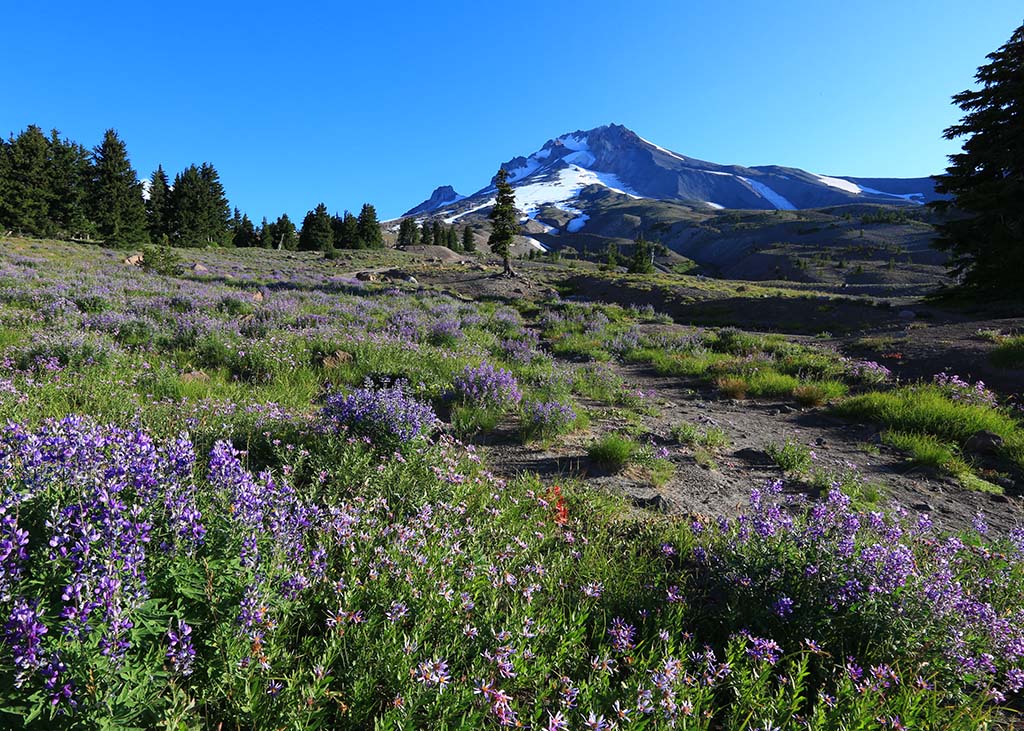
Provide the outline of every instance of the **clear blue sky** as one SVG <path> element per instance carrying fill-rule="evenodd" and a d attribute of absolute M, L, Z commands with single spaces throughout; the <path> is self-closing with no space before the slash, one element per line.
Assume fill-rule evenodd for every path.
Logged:
<path fill-rule="evenodd" d="M 789 165 L 831 175 L 914 177 L 940 172 L 957 145 L 941 140 L 941 131 L 960 116 L 948 97 L 973 84 L 973 73 L 1024 19 L 1021 0 L 798 0 L 707 2 L 669 0 L 568 2 L 560 0 L 323 3 L 135 2 L 59 2 L 12 2 L 2 10 L 6 66 L 0 98 L 0 132 L 5 134 L 35 123 L 93 147 L 108 126 L 120 131 L 141 178 L 161 163 L 172 174 L 192 162 L 211 161 L 218 169 L 232 202 L 257 220 L 287 212 L 296 220 L 322 199 L 333 212 L 373 202 L 383 218 L 396 216 L 445 183 L 466 195 L 485 184 L 501 163 L 565 132 L 617 121 L 670 150 L 719 163 Z"/>

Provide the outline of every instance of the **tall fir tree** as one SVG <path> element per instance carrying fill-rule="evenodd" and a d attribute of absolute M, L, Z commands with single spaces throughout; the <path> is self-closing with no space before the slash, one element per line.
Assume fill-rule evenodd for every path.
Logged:
<path fill-rule="evenodd" d="M 446 228 L 445 235 L 445 245 L 450 249 L 457 252 L 461 251 L 458 234 L 454 225 Z"/>
<path fill-rule="evenodd" d="M 475 252 L 476 250 L 475 234 L 472 226 L 466 226 L 463 228 L 462 239 L 462 247 L 465 252 Z"/>
<path fill-rule="evenodd" d="M 297 249 L 297 239 L 296 228 L 286 213 L 277 218 L 275 222 L 263 226 L 263 244 L 266 248 L 293 251 Z"/>
<path fill-rule="evenodd" d="M 443 226 L 440 220 L 436 219 L 432 223 L 432 239 L 435 246 L 446 246 L 446 240 L 444 234 Z"/>
<path fill-rule="evenodd" d="M 194 165 L 190 165 L 175 176 L 174 183 L 169 195 L 166 213 L 166 230 L 173 245 L 184 247 L 201 247 L 207 245 L 206 237 L 204 207 L 204 186 L 199 169 Z"/>
<path fill-rule="evenodd" d="M 328 252 L 334 248 L 334 238 L 330 215 L 325 204 L 319 203 L 314 209 L 308 212 L 303 221 L 298 244 L 299 250 Z"/>
<path fill-rule="evenodd" d="M 504 276 L 513 277 L 515 273 L 511 265 L 511 245 L 519 229 L 518 216 L 516 207 L 514 190 L 508 182 L 506 169 L 500 168 L 495 178 L 495 185 L 497 189 L 496 202 L 488 216 L 492 223 L 492 230 L 488 240 L 491 251 L 502 259 Z"/>
<path fill-rule="evenodd" d="M 1024 270 L 1024 29 L 1023 25 L 1015 30 L 1007 43 L 987 56 L 989 63 L 979 68 L 975 77 L 981 88 L 961 92 L 953 97 L 953 102 L 965 112 L 960 122 L 944 130 L 944 138 L 951 140 L 967 136 L 960 153 L 952 155 L 945 174 L 936 177 L 938 191 L 952 196 L 952 201 L 934 203 L 939 210 L 955 208 L 957 213 L 939 226 L 938 246 L 950 252 L 952 273 L 960 276 L 963 287 L 982 293 L 1024 298 L 1024 288 L 1021 283 Z"/>
<path fill-rule="evenodd" d="M 150 179 L 149 194 L 146 204 L 147 221 L 151 240 L 157 244 L 169 242 L 170 236 L 168 216 L 169 199 L 171 194 L 168 177 L 162 166 L 158 165 L 157 169 L 153 172 Z"/>
<path fill-rule="evenodd" d="M 419 238 L 419 228 L 413 218 L 404 218 L 400 221 L 396 244 L 400 248 L 417 245 Z"/>
<path fill-rule="evenodd" d="M 428 246 L 435 244 L 433 233 L 433 226 L 432 222 L 428 220 L 423 220 L 421 228 L 421 243 Z"/>
<path fill-rule="evenodd" d="M 365 248 L 383 248 L 384 244 L 382 233 L 374 206 L 368 203 L 364 203 L 358 217 L 358 232 L 359 238 Z"/>
<path fill-rule="evenodd" d="M 199 172 L 202 185 L 203 196 L 202 201 L 202 216 L 204 235 L 207 244 L 223 244 L 229 241 L 229 222 L 231 215 L 231 209 L 222 183 L 218 173 L 212 164 L 204 162 L 200 167 Z"/>
<path fill-rule="evenodd" d="M 30 125 L 16 137 L 12 136 L 3 150 L 5 154 L 3 194 L 0 198 L 0 222 L 6 228 L 19 232 L 43 235 L 50 233 L 49 215 L 51 200 L 49 172 L 49 143 L 41 129 L 35 125 Z"/>
<path fill-rule="evenodd" d="M 355 215 L 346 210 L 341 217 L 333 216 L 332 223 L 334 234 L 334 247 L 341 249 L 353 249 L 360 248 L 359 232 L 358 221 Z"/>
<path fill-rule="evenodd" d="M 51 133 L 48 155 L 49 220 L 53 234 L 73 238 L 90 237 L 94 230 L 88 215 L 88 203 L 87 194 L 91 171 L 88 149 L 68 139 L 61 139 L 55 128 Z"/>
<path fill-rule="evenodd" d="M 633 252 L 629 262 L 628 269 L 630 273 L 646 274 L 654 272 L 653 261 L 653 252 L 650 244 L 641 234 L 635 241 Z"/>
<path fill-rule="evenodd" d="M 108 129 L 101 144 L 94 149 L 91 200 L 92 218 L 96 224 L 98 233 L 107 245 L 122 246 L 137 246 L 149 242 L 142 188 L 135 171 L 131 166 L 124 143 L 113 129 Z"/>
<path fill-rule="evenodd" d="M 254 225 L 246 214 L 242 214 L 241 218 L 233 228 L 232 237 L 232 244 L 236 247 L 254 247 L 260 245 L 260 240 Z"/>

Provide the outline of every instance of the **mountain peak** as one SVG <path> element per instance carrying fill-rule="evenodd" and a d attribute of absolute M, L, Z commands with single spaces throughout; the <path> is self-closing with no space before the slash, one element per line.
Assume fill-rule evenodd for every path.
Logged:
<path fill-rule="evenodd" d="M 436 187 L 428 199 L 403 214 L 403 217 L 419 215 L 432 212 L 446 205 L 460 201 L 466 197 L 457 193 L 452 186 L 448 185 Z"/>
<path fill-rule="evenodd" d="M 797 209 L 857 203 L 921 204 L 937 197 L 931 179 L 892 180 L 833 177 L 780 166 L 749 167 L 718 164 L 684 156 L 644 139 L 628 127 L 613 122 L 587 130 L 576 130 L 551 139 L 529 156 L 515 156 L 502 165 L 516 194 L 516 205 L 524 216 L 534 219 L 543 209 L 553 208 L 575 217 L 575 233 L 586 223 L 586 203 L 579 194 L 591 185 L 625 196 L 691 204 L 709 210 L 725 208 L 755 210 Z M 493 203 L 494 179 L 486 186 L 462 201 L 449 186 L 437 189 L 430 199 L 405 215 L 446 211 L 445 219 L 452 221 L 481 210 Z"/>

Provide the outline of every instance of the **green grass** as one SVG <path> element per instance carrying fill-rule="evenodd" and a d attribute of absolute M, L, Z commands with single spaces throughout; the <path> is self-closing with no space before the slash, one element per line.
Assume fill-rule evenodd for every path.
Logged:
<path fill-rule="evenodd" d="M 813 464 L 813 460 L 810 448 L 792 439 L 787 439 L 783 442 L 768 444 L 765 449 L 767 455 L 783 472 L 796 475 L 806 474 Z"/>
<path fill-rule="evenodd" d="M 612 433 L 604 435 L 592 443 L 587 450 L 588 457 L 593 464 L 612 472 L 619 472 L 629 464 L 636 461 L 640 458 L 642 451 L 641 445 L 628 437 Z"/>
<path fill-rule="evenodd" d="M 955 447 L 931 435 L 910 432 L 896 431 L 887 431 L 882 434 L 883 443 L 909 455 L 912 461 L 916 464 L 954 475 L 969 472 L 969 466 L 958 453 Z"/>
<path fill-rule="evenodd" d="M 671 433 L 674 439 L 681 444 L 693 447 L 702 447 L 709 450 L 719 450 L 728 447 L 730 442 L 724 431 L 717 427 L 710 427 L 703 431 L 697 426 L 689 422 L 683 422 L 673 426 Z"/>
<path fill-rule="evenodd" d="M 978 431 L 986 430 L 997 434 L 1005 440 L 1004 453 L 1019 465 L 1024 467 L 1024 437 L 1019 424 L 1014 418 L 995 408 L 951 400 L 937 387 L 930 385 L 918 385 L 882 392 L 878 391 L 852 397 L 836 406 L 836 413 L 847 417 L 877 423 L 893 431 L 931 436 L 943 441 L 962 445 Z"/>
<path fill-rule="evenodd" d="M 1001 368 L 1020 368 L 1024 367 L 1024 335 L 1002 338 L 996 348 L 991 352 L 990 357 L 993 364 Z"/>

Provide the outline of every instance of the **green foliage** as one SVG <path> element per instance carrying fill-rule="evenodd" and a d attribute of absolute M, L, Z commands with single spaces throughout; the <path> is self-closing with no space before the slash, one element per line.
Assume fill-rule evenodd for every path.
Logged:
<path fill-rule="evenodd" d="M 274 223 L 264 224 L 261 233 L 261 244 L 264 248 L 294 251 L 298 245 L 298 239 L 295 227 L 285 212 Z"/>
<path fill-rule="evenodd" d="M 412 218 L 404 218 L 400 221 L 396 244 L 399 247 L 413 246 L 419 243 L 419 227 Z"/>
<path fill-rule="evenodd" d="M 476 250 L 475 234 L 472 226 L 467 225 L 463 228 L 462 239 L 462 247 L 465 252 L 475 252 Z"/>
<path fill-rule="evenodd" d="M 315 208 L 307 213 L 303 221 L 298 243 L 299 250 L 308 251 L 319 251 L 323 252 L 331 250 L 334 245 L 334 238 L 330 215 L 329 215 L 325 204 L 319 203 Z"/>
<path fill-rule="evenodd" d="M 204 163 L 200 166 L 191 165 L 176 176 L 169 198 L 166 220 L 166 232 L 173 245 L 184 247 L 202 247 L 230 243 L 229 226 L 231 211 L 216 169 L 210 163 Z"/>
<path fill-rule="evenodd" d="M 956 475 L 969 471 L 968 466 L 959 455 L 954 447 L 930 435 L 926 434 L 890 430 L 882 433 L 882 442 L 896 449 L 908 453 L 914 463 Z"/>
<path fill-rule="evenodd" d="M 507 181 L 508 174 L 502 167 L 496 175 L 494 181 L 497 191 L 495 204 L 488 216 L 492 223 L 492 229 L 488 242 L 491 252 L 502 258 L 505 276 L 513 275 L 510 259 L 510 248 L 515 236 L 519 230 L 517 210 L 515 206 L 515 196 L 513 188 Z"/>
<path fill-rule="evenodd" d="M 125 146 L 114 129 L 108 129 L 105 133 L 103 142 L 95 149 L 90 196 L 91 218 L 95 221 L 99 236 L 110 246 L 129 247 L 148 243 L 149 237 L 141 185 L 129 161 Z"/>
<path fill-rule="evenodd" d="M 370 248 L 372 249 L 383 248 L 384 244 L 383 237 L 377 217 L 376 211 L 374 206 L 368 203 L 364 203 L 357 218 L 357 229 L 359 248 Z"/>
<path fill-rule="evenodd" d="M 807 474 L 813 463 L 813 457 L 810 448 L 788 437 L 783 443 L 774 442 L 767 445 L 765 451 L 769 458 L 782 470 L 787 473 L 797 475 Z"/>
<path fill-rule="evenodd" d="M 936 245 L 952 253 L 952 273 L 962 276 L 963 287 L 1003 297 L 1021 296 L 1020 272 L 1024 271 L 1024 182 L 1024 150 L 1018 142 L 1024 133 L 1024 96 L 1021 92 L 1021 78 L 1024 73 L 1024 28 L 1023 24 L 1015 30 L 1007 43 L 988 56 L 989 63 L 979 68 L 975 76 L 980 88 L 955 94 L 952 101 L 965 112 L 960 122 L 944 130 L 944 137 L 952 141 L 965 136 L 962 152 L 950 156 L 951 163 L 945 174 L 937 177 L 936 191 L 952 195 L 952 205 L 958 213 L 938 226 L 940 237 Z M 935 204 L 942 211 L 951 207 L 947 200 Z"/>
<path fill-rule="evenodd" d="M 1000 338 L 996 347 L 991 353 L 990 357 L 993 364 L 1001 368 L 1024 368 L 1024 334 L 1012 337 Z"/>
<path fill-rule="evenodd" d="M 597 439 L 588 446 L 587 453 L 591 462 L 601 468 L 613 472 L 620 471 L 640 456 L 642 448 L 637 442 L 625 436 L 613 433 L 609 433 Z"/>
<path fill-rule="evenodd" d="M 183 263 L 181 258 L 173 248 L 166 246 L 146 246 L 141 249 L 142 260 L 141 265 L 143 270 L 166 276 L 176 276 L 181 274 L 183 270 Z"/>
<path fill-rule="evenodd" d="M 638 274 L 648 274 L 654 272 L 653 261 L 653 252 L 650 243 L 641 235 L 635 241 L 633 251 L 628 266 L 628 272 Z"/>

